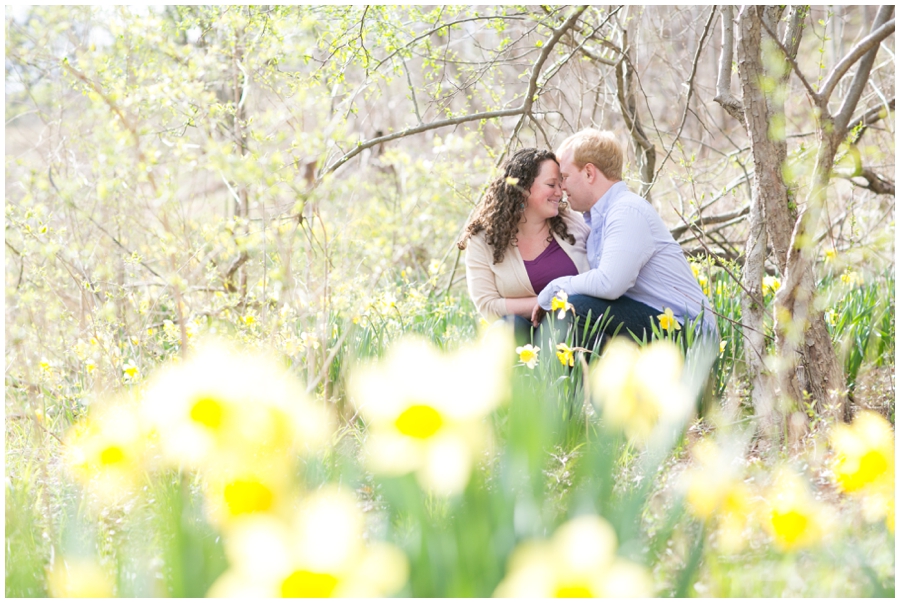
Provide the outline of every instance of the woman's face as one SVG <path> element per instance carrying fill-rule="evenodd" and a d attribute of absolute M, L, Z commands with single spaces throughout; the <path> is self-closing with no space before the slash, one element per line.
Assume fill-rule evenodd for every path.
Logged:
<path fill-rule="evenodd" d="M 563 196 L 559 166 L 555 161 L 549 159 L 542 162 L 537 175 L 529 191 L 529 196 L 526 203 L 526 213 L 538 219 L 549 219 L 558 215 L 560 202 Z"/>

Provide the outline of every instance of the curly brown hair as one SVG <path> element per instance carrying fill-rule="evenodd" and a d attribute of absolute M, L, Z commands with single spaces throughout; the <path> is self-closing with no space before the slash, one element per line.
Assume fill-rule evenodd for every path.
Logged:
<path fill-rule="evenodd" d="M 469 238 L 484 230 L 486 240 L 493 250 L 493 263 L 497 264 L 501 262 L 508 247 L 516 244 L 518 225 L 522 218 L 531 188 L 544 161 L 551 160 L 559 164 L 554 152 L 532 148 L 527 148 L 519 151 L 512 156 L 505 165 L 503 175 L 491 182 L 480 205 L 476 210 L 457 245 L 460 250 L 465 249 Z M 567 209 L 561 205 L 559 214 L 549 220 L 551 233 L 547 241 L 552 241 L 552 231 L 572 244 L 576 243 L 574 237 L 569 234 L 562 216 Z"/>

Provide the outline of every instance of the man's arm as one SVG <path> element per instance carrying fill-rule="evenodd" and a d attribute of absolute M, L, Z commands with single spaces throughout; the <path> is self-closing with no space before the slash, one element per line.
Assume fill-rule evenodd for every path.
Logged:
<path fill-rule="evenodd" d="M 538 294 L 538 303 L 542 308 L 549 310 L 552 298 L 562 289 L 567 295 L 581 294 L 608 300 L 618 299 L 633 287 L 640 271 L 652 255 L 654 244 L 649 225 L 639 211 L 627 206 L 617 208 L 612 208 L 607 216 L 601 235 L 603 242 L 598 266 L 582 274 L 554 279 Z"/>

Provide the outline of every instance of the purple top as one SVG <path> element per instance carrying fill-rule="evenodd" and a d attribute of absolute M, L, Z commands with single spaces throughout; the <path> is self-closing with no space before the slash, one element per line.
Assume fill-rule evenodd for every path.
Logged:
<path fill-rule="evenodd" d="M 535 292 L 541 292 L 548 283 L 558 277 L 578 275 L 578 271 L 573 261 L 554 238 L 545 250 L 534 260 L 523 260 L 530 281 Z"/>

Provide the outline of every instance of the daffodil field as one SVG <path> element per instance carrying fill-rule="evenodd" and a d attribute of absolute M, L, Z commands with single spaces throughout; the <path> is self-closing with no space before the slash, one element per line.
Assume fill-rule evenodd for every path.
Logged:
<path fill-rule="evenodd" d="M 43 385 L 37 404 L 13 385 L 8 390 L 24 416 L 7 416 L 6 591 L 9 596 L 576 596 L 876 596 L 894 591 L 893 426 L 878 412 L 861 411 L 850 425 L 821 425 L 793 449 L 766 448 L 754 439 L 746 410 L 729 403 L 735 352 L 724 311 L 721 345 L 698 340 L 685 355 L 666 333 L 643 347 L 624 337 L 611 341 L 600 358 L 569 343 L 515 347 L 508 331 L 478 323 L 468 302 L 452 297 L 426 302 L 401 294 L 385 304 L 398 310 L 374 328 L 375 304 L 364 316 L 330 317 L 328 339 L 300 332 L 301 349 L 268 348 L 272 337 L 253 321 L 241 321 L 228 336 L 210 323 L 192 325 L 186 350 L 164 326 L 143 344 L 158 351 L 159 362 L 125 361 L 115 393 L 67 407 L 66 400 L 97 373 L 84 362 L 78 374 L 65 374 L 59 366 L 37 366 Z M 891 282 L 845 283 L 835 279 L 842 296 L 834 309 L 836 333 L 854 329 L 865 368 L 873 369 L 893 346 L 893 324 L 869 300 L 892 295 Z M 718 310 L 727 310 L 734 287 L 726 273 L 697 265 L 699 279 L 715 288 Z M 85 341 L 85 358 L 109 344 L 134 349 L 134 342 Z M 310 361 L 329 351 L 324 371 Z M 324 374 L 331 385 L 308 388 Z"/>
<path fill-rule="evenodd" d="M 808 394 L 784 410 L 783 431 L 772 436 L 759 427 L 743 316 L 746 222 L 752 167 L 746 132 L 707 128 L 679 118 L 687 79 L 716 88 L 696 59 L 719 14 L 701 7 L 320 7 L 7 7 L 5 263 L 5 593 L 6 597 L 893 597 L 895 593 L 895 300 L 893 196 L 834 183 L 810 261 L 815 307 L 823 316 L 845 379 L 851 421 L 824 412 Z M 708 338 L 664 309 L 649 342 L 622 335 L 580 348 L 587 327 L 562 294 L 554 298 L 548 327 L 524 345 L 502 324 L 480 319 L 466 291 L 464 254 L 455 245 L 474 206 L 510 148 L 551 146 L 582 125 L 618 126 L 615 63 L 605 53 L 641 18 L 638 59 L 656 122 L 649 134 L 661 152 L 651 201 L 674 231 L 717 201 L 730 205 L 683 244 L 694 275 L 713 305 L 720 338 Z M 758 281 L 764 366 L 778 372 L 777 297 L 788 279 L 769 262 Z M 830 8 L 812 12 L 800 59 L 823 55 L 836 25 L 863 32 L 849 6 L 835 17 Z M 855 150 L 869 163 L 893 164 L 893 105 Z M 812 173 L 807 133 L 791 139 L 790 165 L 799 179 Z M 624 178 L 635 191 L 645 182 L 631 146 Z M 893 94 L 893 80 L 881 70 L 871 76 L 878 94 Z M 491 114 L 523 100 L 533 98 L 523 115 Z M 675 92 L 648 75 L 672 71 Z M 811 129 L 806 112 L 787 125 Z"/>

